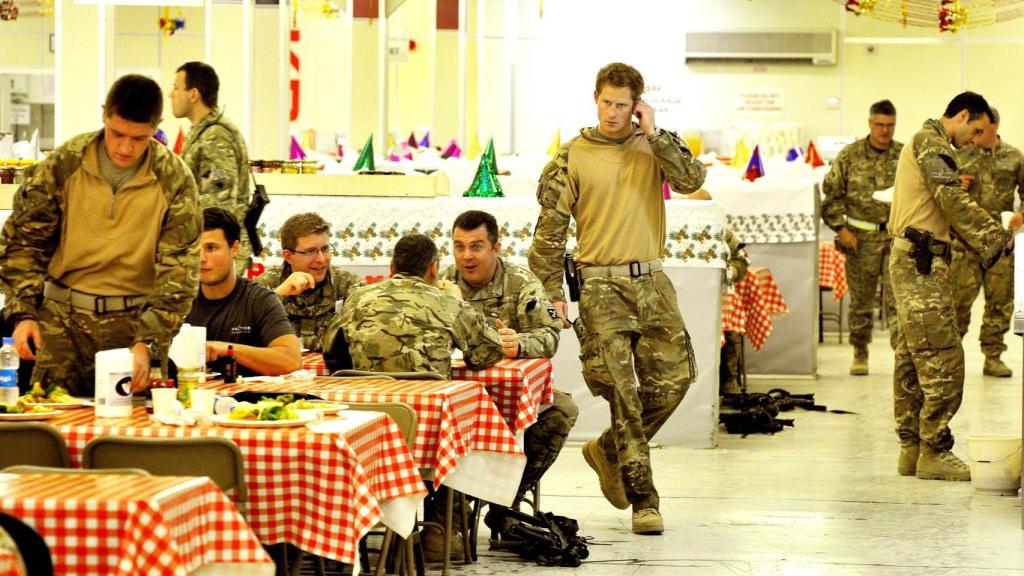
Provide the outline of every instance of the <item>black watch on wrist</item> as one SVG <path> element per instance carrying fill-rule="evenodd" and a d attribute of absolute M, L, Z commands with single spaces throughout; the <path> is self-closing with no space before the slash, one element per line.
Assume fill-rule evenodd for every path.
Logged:
<path fill-rule="evenodd" d="M 158 344 L 154 341 L 142 341 L 148 350 L 151 358 L 151 360 L 159 358 L 160 348 Z"/>

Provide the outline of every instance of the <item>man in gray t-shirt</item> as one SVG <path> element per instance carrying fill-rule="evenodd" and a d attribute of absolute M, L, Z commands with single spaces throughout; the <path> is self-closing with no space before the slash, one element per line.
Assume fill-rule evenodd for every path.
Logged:
<path fill-rule="evenodd" d="M 200 292 L 185 320 L 189 324 L 207 327 L 207 362 L 215 371 L 219 368 L 230 344 L 233 348 L 240 375 L 278 375 L 292 372 L 301 368 L 301 356 L 299 343 L 279 298 L 270 290 L 239 277 L 234 272 L 234 259 L 238 250 L 239 225 L 231 214 L 220 208 L 206 208 L 204 212 L 204 230 L 201 237 L 200 278 Z"/>

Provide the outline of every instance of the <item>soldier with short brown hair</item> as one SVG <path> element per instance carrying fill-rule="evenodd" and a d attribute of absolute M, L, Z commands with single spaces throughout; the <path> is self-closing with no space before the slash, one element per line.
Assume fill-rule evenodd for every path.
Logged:
<path fill-rule="evenodd" d="M 14 199 L 13 212 L 3 226 L 0 257 L 0 284 L 7 298 L 4 313 L 14 328 L 15 345 L 21 358 L 37 360 L 31 380 L 47 387 L 61 385 L 74 395 L 87 396 L 94 393 L 94 357 L 98 350 L 130 347 L 134 356 L 132 389 L 138 393 L 147 387 L 151 359 L 163 358 L 198 290 L 198 242 L 202 223 L 195 182 L 187 165 L 153 138 L 161 118 L 163 102 L 160 87 L 151 79 L 137 75 L 125 75 L 112 84 L 103 109 L 103 130 L 73 137 L 32 169 Z"/>
<path fill-rule="evenodd" d="M 271 289 L 279 296 L 287 312 L 295 332 L 306 349 L 317 352 L 322 351 L 322 339 L 340 304 L 353 289 L 363 284 L 362 278 L 355 274 L 330 264 L 333 251 L 330 241 L 330 225 L 317 213 L 301 213 L 289 217 L 282 226 L 280 234 L 284 263 L 280 268 L 268 271 L 255 279 L 256 283 Z"/>
<path fill-rule="evenodd" d="M 620 509 L 632 508 L 632 532 L 640 534 L 661 534 L 664 528 L 650 463 L 649 442 L 681 402 L 697 373 L 691 343 L 678 307 L 675 289 L 661 265 L 667 231 L 662 185 L 666 179 L 676 191 L 684 193 L 698 190 L 706 176 L 705 168 L 678 136 L 655 126 L 655 109 L 642 100 L 643 76 L 632 66 L 613 62 L 597 74 L 594 97 L 599 123 L 566 143 L 542 172 L 537 193 L 541 209 L 528 260 L 564 322 L 567 308 L 562 287 L 562 265 L 570 219 L 575 219 L 577 244 L 575 256 L 582 284 L 579 306 L 580 316 L 573 325 L 580 342 L 583 374 L 591 393 L 609 401 L 611 426 L 584 447 L 584 456 L 599 477 L 602 492 L 612 505 Z"/>
<path fill-rule="evenodd" d="M 239 129 L 224 116 L 222 108 L 218 108 L 219 79 L 214 69 L 208 64 L 192 61 L 181 65 L 176 72 L 173 88 L 169 93 L 175 118 L 188 118 L 192 125 L 180 156 L 192 171 L 199 189 L 201 208 L 216 206 L 229 211 L 239 223 L 244 223 L 250 197 L 249 173 L 250 169 L 246 145 Z M 236 260 L 236 271 L 244 275 L 250 264 L 252 251 L 247 231 L 243 225 L 239 254 Z"/>
<path fill-rule="evenodd" d="M 900 445 L 897 473 L 923 479 L 970 480 L 970 468 L 951 452 L 954 440 L 949 424 L 961 404 L 964 381 L 964 354 L 955 318 L 954 284 L 950 274 L 951 232 L 957 233 L 978 256 L 983 267 L 990 268 L 1000 257 L 1012 237 L 961 188 L 954 149 L 973 143 L 990 123 L 991 114 L 988 103 L 980 94 L 965 92 L 951 100 L 941 118 L 927 120 L 902 151 L 898 162 L 890 220 L 893 239 L 889 268 L 898 321 L 898 329 L 893 382 L 894 413 Z"/>

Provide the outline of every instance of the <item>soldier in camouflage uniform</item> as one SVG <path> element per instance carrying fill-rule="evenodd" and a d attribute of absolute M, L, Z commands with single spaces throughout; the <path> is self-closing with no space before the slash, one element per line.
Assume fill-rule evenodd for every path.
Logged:
<path fill-rule="evenodd" d="M 504 346 L 504 356 L 511 358 L 551 358 L 556 353 L 562 320 L 548 299 L 540 282 L 532 272 L 505 261 L 499 256 L 501 246 L 498 235 L 498 225 L 493 215 L 473 210 L 460 214 L 453 225 L 453 243 L 456 265 L 448 268 L 440 277 L 457 285 L 463 299 L 488 320 L 496 324 Z M 525 431 L 524 442 L 527 463 L 512 507 L 517 508 L 529 490 L 536 484 L 555 461 L 578 415 L 578 409 L 568 394 L 555 389 L 552 404 L 541 411 L 536 422 Z M 492 504 L 488 512 L 487 524 L 493 528 L 499 526 L 497 507 Z"/>
<path fill-rule="evenodd" d="M 889 267 L 898 320 L 898 330 L 894 374 L 894 414 L 901 447 L 897 472 L 925 479 L 970 480 L 970 469 L 950 451 L 955 441 L 948 425 L 961 403 L 964 380 L 964 354 L 955 319 L 954 285 L 950 273 L 950 233 L 952 228 L 977 253 L 984 267 L 990 267 L 1001 255 L 1012 237 L 961 189 L 953 145 L 959 148 L 974 141 L 990 122 L 989 107 L 983 96 L 967 91 L 952 99 L 941 119 L 927 121 L 901 153 L 897 169 L 894 196 L 889 222 L 893 240 Z"/>
<path fill-rule="evenodd" d="M 961 337 L 966 334 L 970 321 L 971 307 L 980 289 L 984 285 L 985 307 L 980 333 L 981 349 L 985 356 L 983 374 L 998 377 L 1012 377 L 1012 370 L 999 358 L 1007 348 L 1002 339 L 1009 329 L 1013 308 L 1013 259 L 1004 257 L 988 270 L 982 267 L 978 256 L 954 233 L 952 242 L 954 255 L 951 273 L 955 287 L 954 296 L 957 308 L 957 322 Z M 1013 212 L 1015 190 L 1024 199 L 1024 155 L 1015 147 L 1002 141 L 998 135 L 999 117 L 993 108 L 995 120 L 973 146 L 966 147 L 958 152 L 957 159 L 962 181 L 967 185 L 968 195 L 995 219 L 1000 220 L 1000 212 Z M 1024 217 L 1018 212 L 1011 223 L 1011 230 L 1018 228 Z"/>
<path fill-rule="evenodd" d="M 362 280 L 358 275 L 330 265 L 332 250 L 330 242 L 330 225 L 316 213 L 303 213 L 289 217 L 282 226 L 280 235 L 285 263 L 280 269 L 271 270 L 256 278 L 255 282 L 273 290 L 281 298 L 290 320 L 304 348 L 317 352 L 322 351 L 321 339 L 336 311 L 338 304 L 346 298 L 352 289 L 363 284 Z"/>
<path fill-rule="evenodd" d="M 584 456 L 598 474 L 603 494 L 618 509 L 633 508 L 632 531 L 639 534 L 660 534 L 664 528 L 653 478 L 648 444 L 682 400 L 697 373 L 690 339 L 678 308 L 674 286 L 661 269 L 666 233 L 662 184 L 667 179 L 673 189 L 686 194 L 699 189 L 707 171 L 677 135 L 655 127 L 654 109 L 640 98 L 644 88 L 642 75 L 630 66 L 616 62 L 603 68 L 597 75 L 594 96 L 600 125 L 585 129 L 561 148 L 556 158 L 544 168 L 537 191 L 541 210 L 529 255 L 530 268 L 538 277 L 564 320 L 567 308 L 562 287 L 562 265 L 570 217 L 576 221 L 577 247 L 575 257 L 582 281 L 579 315 L 573 326 L 580 341 L 583 375 L 592 393 L 609 401 L 612 425 L 584 447 Z"/>
<path fill-rule="evenodd" d="M 501 340 L 496 329 L 469 305 L 446 293 L 434 285 L 437 275 L 437 250 L 432 240 L 421 234 L 408 234 L 396 244 L 391 265 L 392 278 L 353 290 L 337 315 L 331 321 L 323 342 L 325 351 L 333 349 L 338 336 L 345 338 L 354 368 L 360 370 L 395 372 L 433 372 L 449 378 L 451 371 L 451 356 L 453 347 L 463 351 L 466 364 L 473 369 L 486 368 L 500 361 L 504 356 Z"/>
<path fill-rule="evenodd" d="M 138 393 L 147 387 L 151 359 L 163 358 L 198 290 L 198 242 L 201 226 L 195 181 L 184 163 L 152 138 L 162 114 L 162 94 L 156 82 L 136 74 L 119 78 L 107 94 L 101 131 L 75 136 L 31 169 L 14 199 L 13 212 L 3 227 L 0 260 L 0 284 L 6 296 L 5 317 L 14 328 L 15 345 L 21 358 L 37 360 L 31 379 L 48 387 L 61 385 L 75 395 L 93 395 L 95 352 L 129 346 L 134 356 L 132 388 Z"/>
<path fill-rule="evenodd" d="M 845 147 L 836 158 L 823 182 L 822 220 L 837 233 L 836 246 L 846 257 L 846 272 L 850 293 L 850 305 L 848 314 L 849 340 L 854 349 L 854 359 L 850 369 L 850 375 L 868 375 L 868 344 L 872 341 L 873 315 L 880 279 L 886 287 L 889 281 L 887 264 L 891 240 L 886 230 L 890 205 L 873 198 L 873 192 L 893 186 L 897 163 L 903 144 L 893 140 L 897 112 L 889 100 L 873 103 L 869 111 L 869 135 Z M 894 309 L 890 298 L 886 300 L 888 317 L 893 317 Z M 895 332 L 890 330 L 890 344 L 895 348 Z"/>
<path fill-rule="evenodd" d="M 201 208 L 215 206 L 229 211 L 242 226 L 241 248 L 235 260 L 235 272 L 244 276 L 251 263 L 252 251 L 244 221 L 250 198 L 249 172 L 250 168 L 246 145 L 238 128 L 226 118 L 218 107 L 219 80 L 213 68 L 202 62 L 188 62 L 178 68 L 170 96 L 173 113 L 176 118 L 188 118 L 192 124 L 180 155 L 192 172 L 198 185 Z"/>

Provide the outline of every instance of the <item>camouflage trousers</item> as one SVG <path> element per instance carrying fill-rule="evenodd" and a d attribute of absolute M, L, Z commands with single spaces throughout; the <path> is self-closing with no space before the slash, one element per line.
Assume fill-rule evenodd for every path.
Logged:
<path fill-rule="evenodd" d="M 984 287 L 985 305 L 980 332 L 980 348 L 987 357 L 999 356 L 1008 348 L 1004 342 L 1004 336 L 1009 329 L 1013 311 L 1014 273 L 1012 257 L 1001 257 L 991 269 L 984 270 L 977 254 L 958 240 L 953 241 L 953 261 L 950 273 L 954 283 L 954 294 L 957 324 L 962 338 L 966 333 L 970 324 L 971 308 L 978 295 L 980 288 Z"/>
<path fill-rule="evenodd" d="M 948 424 L 961 405 L 965 371 L 963 350 L 956 324 L 950 321 L 954 316 L 953 286 L 949 266 L 942 258 L 933 258 L 931 274 L 918 274 L 914 261 L 905 250 L 893 247 L 889 266 L 899 325 L 895 355 L 893 394 L 896 431 L 902 443 L 922 443 L 936 450 L 950 450 L 955 442 Z"/>
<path fill-rule="evenodd" d="M 527 428 L 524 434 L 524 450 L 527 461 L 515 500 L 512 507 L 516 509 L 523 499 L 527 491 L 533 487 L 553 464 L 565 443 L 566 439 L 578 416 L 578 409 L 570 395 L 555 389 L 552 405 L 541 412 L 534 424 Z"/>
<path fill-rule="evenodd" d="M 659 498 L 653 480 L 648 443 L 672 414 L 684 397 L 696 375 L 695 359 L 690 340 L 678 308 L 675 289 L 667 276 L 662 272 L 636 277 L 604 277 L 587 279 L 583 285 L 579 306 L 580 316 L 573 325 L 581 345 L 580 355 L 584 378 L 592 394 L 608 400 L 612 424 L 602 432 L 599 441 L 608 461 L 616 465 L 621 473 L 626 495 L 635 509 L 658 508 Z"/>
<path fill-rule="evenodd" d="M 891 241 L 889 235 L 884 232 L 872 232 L 852 229 L 858 240 L 857 251 L 853 253 L 843 250 L 846 260 L 846 275 L 850 298 L 850 305 L 847 318 L 850 333 L 849 338 L 850 344 L 856 347 L 867 346 L 872 340 L 873 318 L 880 281 L 888 285 L 889 281 L 888 263 Z M 890 298 L 885 302 L 887 318 L 893 319 L 895 315 L 895 309 Z M 895 334 L 890 330 L 890 344 L 895 348 Z"/>
<path fill-rule="evenodd" d="M 38 313 L 38 322 L 42 339 L 42 347 L 38 352 L 31 379 L 33 383 L 40 382 L 46 389 L 55 385 L 63 386 L 74 396 L 93 396 L 95 392 L 95 353 L 101 350 L 129 347 L 134 337 L 132 324 L 138 311 L 111 312 L 101 314 L 45 299 Z"/>

